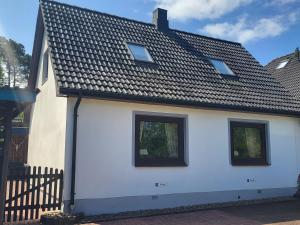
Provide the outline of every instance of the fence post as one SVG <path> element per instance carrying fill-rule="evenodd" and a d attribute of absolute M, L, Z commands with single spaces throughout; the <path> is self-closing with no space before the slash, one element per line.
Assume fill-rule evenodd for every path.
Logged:
<path fill-rule="evenodd" d="M 36 197 L 37 205 L 35 219 L 38 219 L 39 217 L 40 204 L 40 200 L 41 184 L 41 167 L 38 167 L 37 180 L 37 199 Z"/>
<path fill-rule="evenodd" d="M 46 199 L 47 185 L 47 181 L 48 167 L 46 167 L 44 171 L 44 176 L 43 174 L 44 180 L 43 178 L 44 183 L 43 194 L 43 203 L 42 210 L 45 211 Z"/>
<path fill-rule="evenodd" d="M 14 183 L 13 179 L 10 179 L 9 182 L 9 189 L 7 190 L 8 192 L 9 197 L 10 201 L 8 202 L 8 206 L 11 210 L 12 205 L 12 199 L 13 187 L 13 183 Z M 8 222 L 11 221 L 11 211 L 10 209 L 7 214 L 7 220 Z"/>
<path fill-rule="evenodd" d="M 55 169 L 54 175 L 55 179 L 54 184 L 54 193 L 53 197 L 54 196 L 53 203 L 54 207 L 53 205 L 53 210 L 56 210 L 57 206 L 56 208 L 57 200 L 57 189 L 59 176 L 58 169 Z"/>
<path fill-rule="evenodd" d="M 35 189 L 36 173 L 36 166 L 33 167 L 32 180 L 32 186 L 31 201 L 30 219 L 33 219 L 34 217 L 34 212 L 35 196 Z"/>
<path fill-rule="evenodd" d="M 12 113 L 10 109 L 5 116 L 4 114 L 4 134 L 5 132 L 4 138 L 5 136 L 4 143 L 4 150 L 2 160 L 0 159 L 0 168 L 1 173 L 0 188 L 0 225 L 2 225 L 4 221 L 5 215 L 5 205 L 6 193 L 6 189 L 8 165 L 8 157 L 10 146 L 11 135 L 12 119 Z"/>
<path fill-rule="evenodd" d="M 48 200 L 48 210 L 51 210 L 52 194 L 52 189 L 53 179 L 52 181 L 53 175 L 53 168 L 50 168 L 49 185 Z"/>
<path fill-rule="evenodd" d="M 63 189 L 63 183 L 64 183 L 63 181 L 64 177 L 63 170 L 60 171 L 60 175 L 59 178 L 60 176 L 59 191 L 59 204 L 60 202 L 58 209 L 61 210 L 62 201 Z"/>
<path fill-rule="evenodd" d="M 29 196 L 30 184 L 30 180 L 31 168 L 29 165 L 26 175 L 26 192 L 27 190 L 26 199 L 26 206 L 27 206 L 25 210 L 25 220 L 28 220 L 28 216 L 29 208 L 28 209 L 29 204 L 29 200 L 30 194 Z"/>
<path fill-rule="evenodd" d="M 14 208 L 13 221 L 16 221 L 17 220 L 17 216 L 18 210 L 16 206 L 18 205 L 18 199 L 17 195 L 18 197 L 19 187 L 19 180 L 17 177 L 18 175 L 17 173 L 16 176 L 17 179 L 14 180 L 15 185 L 14 188 Z"/>
<path fill-rule="evenodd" d="M 20 222 L 23 218 L 24 202 L 24 193 L 23 195 L 24 191 L 25 181 L 25 177 L 23 173 L 21 177 L 20 176 L 21 180 L 20 178 L 21 182 L 21 194 L 20 199 L 21 197 L 20 202 L 20 207 L 19 220 Z"/>

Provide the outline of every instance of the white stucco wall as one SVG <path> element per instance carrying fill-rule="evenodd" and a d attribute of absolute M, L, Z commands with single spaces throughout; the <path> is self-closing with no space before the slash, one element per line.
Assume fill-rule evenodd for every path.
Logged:
<path fill-rule="evenodd" d="M 52 167 L 53 168 L 64 169 L 65 142 L 66 124 L 67 99 L 63 97 L 56 97 L 56 82 L 49 57 L 48 76 L 48 80 L 42 85 L 42 76 L 43 54 L 48 46 L 47 42 L 44 37 L 40 58 L 40 65 L 38 70 L 38 74 L 36 88 L 40 89 L 40 93 L 38 93 L 35 104 L 33 105 L 31 113 L 30 130 L 29 137 L 28 164 L 32 166 Z"/>
<path fill-rule="evenodd" d="M 111 101 L 83 99 L 79 109 L 77 143 L 76 188 L 76 199 L 95 199 L 134 196 L 143 196 L 184 193 L 266 189 L 295 187 L 297 177 L 300 172 L 300 122 L 298 118 L 249 113 L 245 113 L 156 105 L 152 105 Z M 48 80 L 42 85 L 42 66 L 38 71 L 37 88 L 41 89 L 32 108 L 30 127 L 28 161 L 28 165 L 65 169 L 65 181 L 64 200 L 68 200 L 70 196 L 70 186 L 73 116 L 73 109 L 76 99 L 72 98 L 57 97 L 55 79 L 51 63 L 49 63 Z M 135 167 L 133 155 L 134 148 L 133 129 L 134 111 L 154 113 L 178 114 L 187 117 L 187 151 L 188 167 Z M 271 166 L 231 166 L 230 161 L 228 119 L 243 119 L 268 121 L 270 141 L 269 145 Z M 47 49 L 47 43 L 44 37 L 42 53 Z M 162 187 L 156 187 L 154 183 L 162 183 Z M 40 66 L 43 62 L 43 53 L 40 57 Z M 248 178 L 254 182 L 247 182 Z"/>
<path fill-rule="evenodd" d="M 300 173 L 300 119 L 298 122 L 297 120 L 297 125 L 295 127 L 296 137 L 295 139 L 296 145 L 298 149 L 296 156 L 297 162 L 297 167 L 299 175 Z"/>
<path fill-rule="evenodd" d="M 299 143 L 296 139 L 299 135 L 299 119 L 289 117 L 209 110 L 176 107 L 96 100 L 90 100 L 84 99 L 79 108 L 77 150 L 76 188 L 76 199 L 91 199 L 130 196 L 156 195 L 165 194 L 241 190 L 295 187 L 299 169 Z M 141 111 L 182 114 L 188 116 L 188 153 L 189 163 L 188 167 L 174 167 L 138 168 L 134 166 L 133 157 L 133 111 Z M 270 149 L 271 166 L 231 166 L 230 161 L 228 122 L 229 118 L 269 121 Z M 70 165 L 71 137 L 69 133 L 67 140 L 67 150 L 66 165 Z M 72 118 L 72 111 L 75 100 L 71 98 L 68 102 L 68 117 Z M 68 188 L 70 170 L 66 167 L 66 187 Z M 155 183 L 163 183 L 165 187 L 155 187 Z M 249 177 L 254 182 L 246 182 Z"/>

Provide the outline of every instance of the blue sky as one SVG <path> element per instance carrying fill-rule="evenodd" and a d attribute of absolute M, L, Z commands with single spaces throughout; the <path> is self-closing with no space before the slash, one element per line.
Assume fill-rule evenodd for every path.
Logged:
<path fill-rule="evenodd" d="M 244 45 L 249 52 L 253 54 L 255 58 L 264 65 L 272 59 L 279 56 L 292 52 L 296 47 L 300 47 L 300 0 L 125 0 L 58 0 L 61 2 L 79 6 L 147 22 L 151 22 L 153 9 L 159 6 L 169 10 L 169 16 L 170 26 L 177 29 L 240 42 Z M 38 5 L 38 0 L 0 0 L 0 35 L 13 39 L 21 43 L 25 46 L 27 52 L 31 53 L 33 44 Z"/>

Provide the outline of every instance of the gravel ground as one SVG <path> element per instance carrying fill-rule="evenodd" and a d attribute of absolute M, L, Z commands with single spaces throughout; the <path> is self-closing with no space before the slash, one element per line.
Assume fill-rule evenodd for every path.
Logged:
<path fill-rule="evenodd" d="M 164 215 L 120 220 L 95 223 L 90 223 L 87 225 L 188 225 L 258 225 L 300 225 L 300 201 L 288 201 L 290 202 L 273 203 L 245 206 L 233 207 L 215 210 L 205 210 L 196 212 L 177 214 Z"/>
<path fill-rule="evenodd" d="M 254 205 L 230 207 L 221 209 L 199 210 L 201 211 L 182 213 L 172 214 L 157 216 L 153 216 L 118 220 L 102 222 L 89 223 L 85 223 L 85 225 L 300 225 L 300 200 L 296 201 L 269 203 Z M 37 223 L 29 223 L 32 225 L 40 225 Z M 28 224 L 27 222 L 22 224 Z"/>

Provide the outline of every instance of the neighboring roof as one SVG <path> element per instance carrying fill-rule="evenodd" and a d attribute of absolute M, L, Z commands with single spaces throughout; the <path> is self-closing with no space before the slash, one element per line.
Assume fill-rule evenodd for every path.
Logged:
<path fill-rule="evenodd" d="M 287 89 L 295 96 L 299 99 L 300 99 L 300 61 L 299 56 L 297 52 L 297 48 L 295 52 L 275 59 L 270 62 L 266 67 L 266 68 L 270 74 L 271 73 L 274 77 L 280 81 L 283 86 Z M 285 67 L 278 69 L 277 68 L 278 65 L 285 60 L 289 60 Z"/>
<path fill-rule="evenodd" d="M 27 107 L 34 103 L 36 98 L 36 94 L 32 91 L 28 89 L 4 86 L 5 87 L 0 87 L 0 117 L 7 114 L 8 112 L 12 113 L 13 117 L 14 117 L 24 110 Z"/>
<path fill-rule="evenodd" d="M 66 95 L 77 95 L 80 91 L 83 96 L 91 96 L 99 98 L 111 98 L 195 106 L 217 108 L 296 115 L 300 115 L 300 104 L 257 62 L 241 44 L 212 38 L 171 29 L 167 32 L 158 31 L 154 25 L 51 1 L 41 0 L 42 18 L 38 19 L 33 58 L 32 76 L 31 80 L 34 82 L 36 76 L 37 60 L 40 53 L 42 27 L 40 22 L 44 21 L 53 64 L 57 81 L 59 94 Z M 145 63 L 134 61 L 131 57 L 125 43 L 127 41 L 144 45 L 150 53 L 155 63 Z M 208 58 L 223 59 L 237 76 L 236 78 L 223 77 L 217 73 Z"/>

